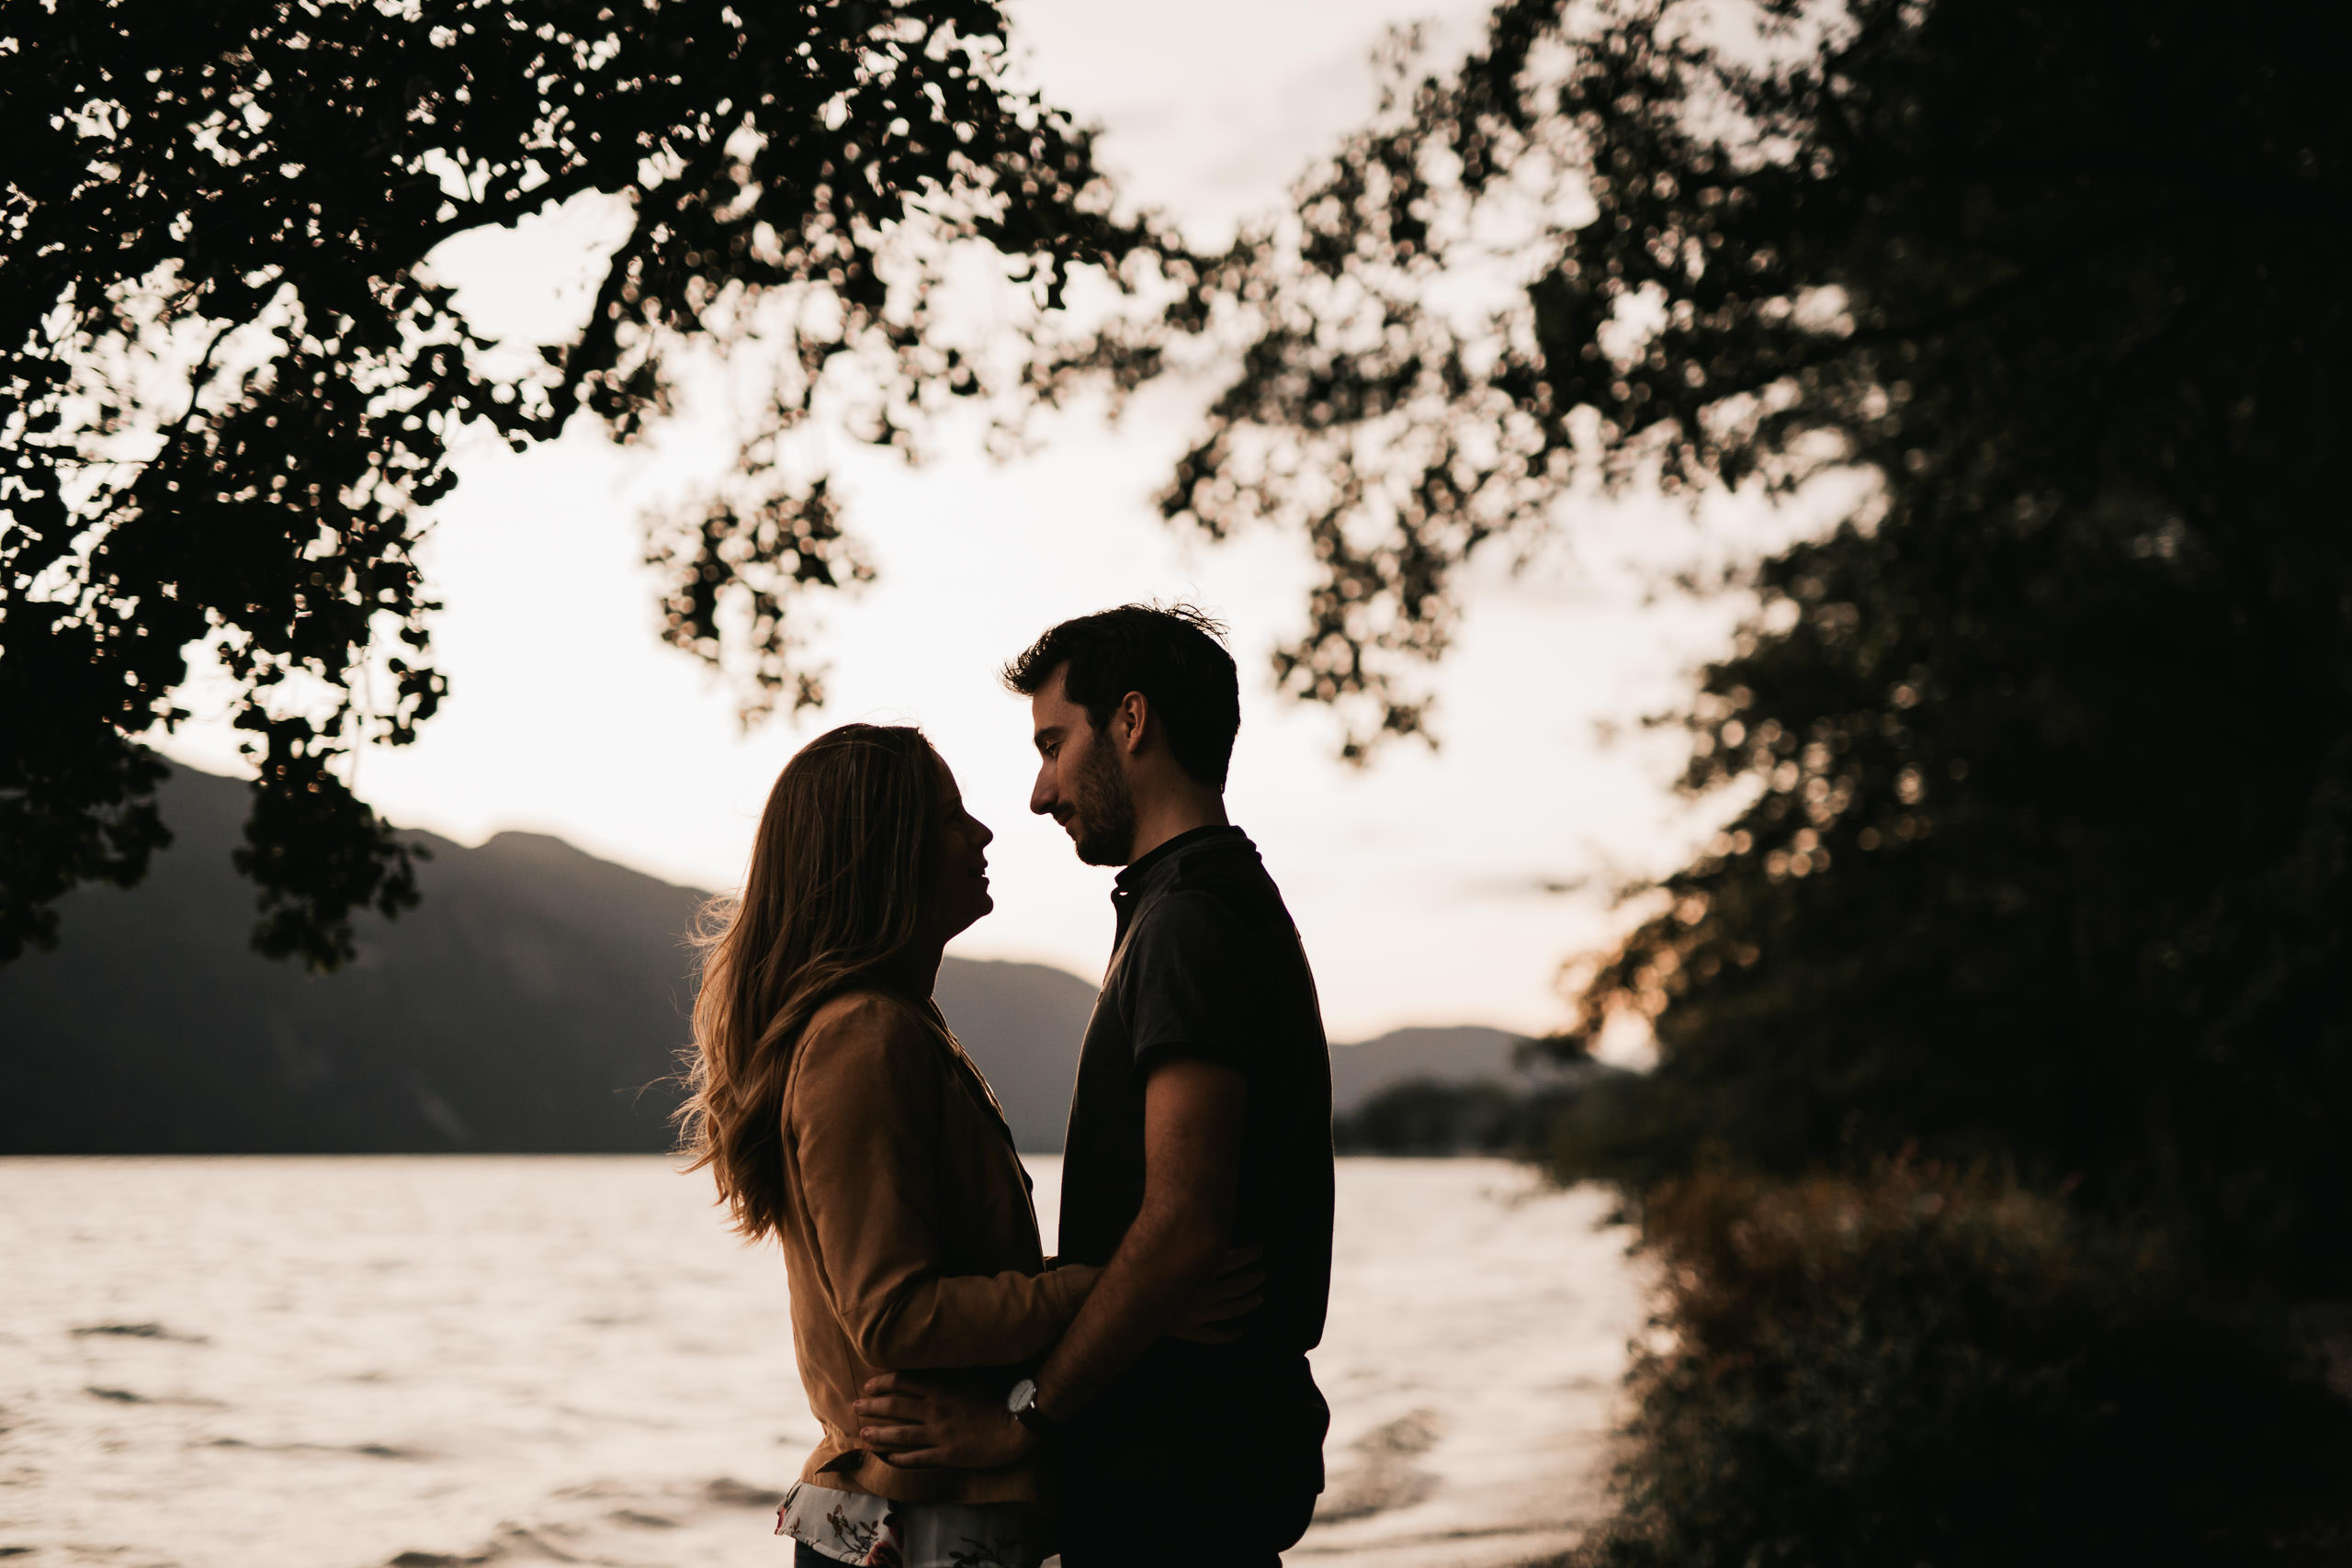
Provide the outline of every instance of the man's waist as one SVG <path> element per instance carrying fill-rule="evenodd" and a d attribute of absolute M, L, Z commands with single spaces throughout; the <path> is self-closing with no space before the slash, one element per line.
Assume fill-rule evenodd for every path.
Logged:
<path fill-rule="evenodd" d="M 1070 1420 L 1074 1431 L 1108 1427 L 1186 1427 L 1227 1424 L 1244 1428 L 1283 1428 L 1323 1422 L 1328 1414 L 1303 1351 L 1244 1343 L 1216 1347 L 1165 1339 L 1149 1349 Z"/>
<path fill-rule="evenodd" d="M 1310 1496 L 1323 1485 L 1322 1448 L 1330 1417 L 1304 1356 L 1234 1355 L 1231 1348 L 1163 1342 L 1075 1416 L 1041 1452 L 1049 1497 L 1080 1490 L 1106 1496 L 1132 1491 L 1186 1491 L 1209 1483 L 1248 1493 Z"/>

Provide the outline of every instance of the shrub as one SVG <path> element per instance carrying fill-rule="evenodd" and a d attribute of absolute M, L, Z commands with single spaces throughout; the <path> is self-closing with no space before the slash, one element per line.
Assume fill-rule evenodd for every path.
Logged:
<path fill-rule="evenodd" d="M 2342 1403 L 2255 1348 L 2251 1337 L 2185 1311 L 2164 1248 L 2151 1238 L 2087 1232 L 2059 1202 L 1988 1177 L 1896 1162 L 1859 1181 L 1826 1178 L 1781 1183 L 1717 1171 L 1660 1186 L 1641 1205 L 1645 1245 L 1662 1268 L 1664 1308 L 1629 1377 L 1635 1405 L 1615 1479 L 1619 1509 L 1568 1561 L 1584 1568 L 1954 1568 L 2025 1563 L 2352 1562 L 2352 1449 Z"/>

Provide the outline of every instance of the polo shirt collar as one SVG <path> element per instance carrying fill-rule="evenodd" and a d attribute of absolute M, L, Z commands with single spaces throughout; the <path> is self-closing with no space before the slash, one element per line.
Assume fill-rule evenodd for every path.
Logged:
<path fill-rule="evenodd" d="M 1215 841 L 1248 841 L 1242 829 L 1228 825 L 1209 825 L 1188 830 L 1167 840 L 1121 870 L 1114 878 L 1118 892 L 1131 894 L 1140 890 L 1157 870 L 1193 847 Z"/>

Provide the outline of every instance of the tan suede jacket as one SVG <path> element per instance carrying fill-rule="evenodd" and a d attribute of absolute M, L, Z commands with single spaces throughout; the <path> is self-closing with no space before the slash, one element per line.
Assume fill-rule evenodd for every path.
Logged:
<path fill-rule="evenodd" d="M 802 1381 L 824 1437 L 800 1472 L 814 1483 L 908 1501 L 998 1502 L 1035 1499 L 1035 1477 L 1027 1465 L 986 1472 L 897 1470 L 859 1447 L 854 1404 L 865 1381 L 883 1371 L 1008 1367 L 1041 1355 L 1069 1324 L 1082 1298 L 1077 1277 L 1046 1270 L 1026 1173 L 983 1081 L 939 1021 L 923 1009 L 876 991 L 839 997 L 816 1012 L 795 1048 L 781 1106 L 786 1207 L 781 1239 L 787 1265 L 792 1331 Z"/>

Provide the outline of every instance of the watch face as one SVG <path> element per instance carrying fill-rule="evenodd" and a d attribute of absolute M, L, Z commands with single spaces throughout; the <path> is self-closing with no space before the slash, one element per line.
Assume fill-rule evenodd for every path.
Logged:
<path fill-rule="evenodd" d="M 1036 1384 L 1033 1379 L 1023 1378 L 1016 1382 L 1010 1392 L 1007 1402 L 1008 1410 L 1017 1416 L 1028 1411 L 1034 1404 L 1036 1393 Z"/>

